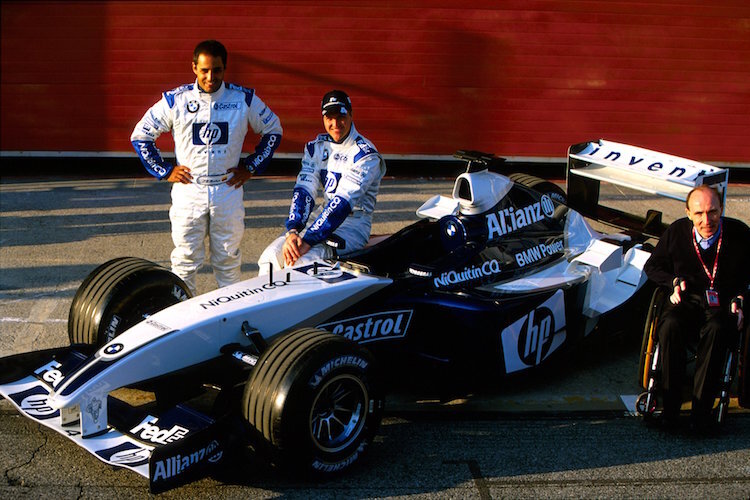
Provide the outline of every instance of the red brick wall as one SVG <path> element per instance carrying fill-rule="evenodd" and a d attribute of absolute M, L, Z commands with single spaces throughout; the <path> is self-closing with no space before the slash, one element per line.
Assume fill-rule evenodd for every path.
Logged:
<path fill-rule="evenodd" d="M 750 4 L 745 0 L 656 0 L 647 2 L 609 1 L 520 0 L 459 2 L 443 0 L 384 2 L 237 2 L 36 1 L 2 2 L 2 69 L 1 118 L 3 151 L 73 151 L 130 152 L 131 128 L 162 91 L 193 80 L 190 64 L 193 46 L 201 39 L 218 38 L 230 49 L 226 80 L 251 87 L 280 115 L 286 133 L 280 151 L 295 153 L 320 130 L 319 98 L 332 87 L 346 89 L 353 98 L 356 124 L 386 154 L 450 155 L 457 149 L 479 149 L 507 156 L 564 157 L 568 145 L 601 137 L 648 147 L 705 161 L 750 163 Z M 159 146 L 169 152 L 171 139 L 160 139 Z"/>

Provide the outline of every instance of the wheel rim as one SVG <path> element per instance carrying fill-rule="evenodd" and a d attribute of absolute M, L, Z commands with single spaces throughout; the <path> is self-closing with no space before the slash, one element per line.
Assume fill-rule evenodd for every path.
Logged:
<path fill-rule="evenodd" d="M 311 409 L 309 423 L 312 440 L 316 447 L 328 453 L 334 453 L 344 449 L 357 440 L 365 424 L 368 398 L 367 389 L 359 378 L 348 374 L 344 374 L 333 378 L 324 385 L 317 393 Z"/>
<path fill-rule="evenodd" d="M 638 414 L 645 416 L 650 416 L 655 412 L 656 408 L 656 403 L 655 399 L 652 395 L 647 392 L 643 392 L 645 393 L 640 394 L 636 402 L 636 410 Z"/>

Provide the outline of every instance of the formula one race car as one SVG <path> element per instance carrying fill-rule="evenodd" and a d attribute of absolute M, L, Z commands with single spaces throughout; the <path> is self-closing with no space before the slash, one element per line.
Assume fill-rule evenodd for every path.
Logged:
<path fill-rule="evenodd" d="M 696 184 L 710 183 L 725 192 L 728 172 L 714 167 L 626 145 L 601 141 L 575 145 L 569 149 L 567 193 L 553 183 L 518 173 L 507 177 L 493 171 L 501 160 L 478 152 L 458 152 L 469 166 L 457 179 L 451 196 L 435 196 L 417 210 L 421 220 L 346 258 L 298 266 L 191 298 L 184 283 L 168 270 L 138 258 L 119 258 L 101 265 L 84 280 L 72 302 L 68 323 L 71 346 L 10 356 L 0 360 L 0 393 L 23 414 L 64 435 L 108 464 L 130 468 L 149 479 L 152 492 L 167 489 L 204 474 L 235 446 L 249 444 L 273 462 L 323 476 L 343 471 L 359 461 L 372 441 L 384 410 L 384 367 L 406 366 L 425 360 L 443 370 L 478 371 L 491 378 L 535 368 L 593 332 L 607 329 L 606 322 L 631 304 L 647 282 L 642 269 L 649 255 L 645 240 L 659 236 L 664 227 L 658 211 L 639 217 L 598 206 L 600 180 L 680 199 Z M 583 216 L 622 228 L 624 232 L 608 235 L 595 231 Z M 148 395 L 144 401 L 129 401 L 129 391 Z"/>

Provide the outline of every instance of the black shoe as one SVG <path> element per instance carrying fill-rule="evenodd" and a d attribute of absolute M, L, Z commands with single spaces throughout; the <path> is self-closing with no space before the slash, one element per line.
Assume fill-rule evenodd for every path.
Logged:
<path fill-rule="evenodd" d="M 679 413 L 667 412 L 663 412 L 659 415 L 654 417 L 651 421 L 653 426 L 670 433 L 676 433 L 681 429 L 682 423 L 679 417 Z"/>
<path fill-rule="evenodd" d="M 718 429 L 712 417 L 711 413 L 699 412 L 693 412 L 691 416 L 689 428 L 691 434 L 698 436 L 709 436 L 715 434 Z"/>
<path fill-rule="evenodd" d="M 713 398 L 712 398 L 706 402 L 693 398 L 692 405 L 690 427 L 691 433 L 697 435 L 709 435 L 713 433 L 717 430 L 716 420 L 713 414 Z"/>
<path fill-rule="evenodd" d="M 678 430 L 681 426 L 680 415 L 682 400 L 680 396 L 675 394 L 674 391 L 665 391 L 663 395 L 663 409 L 661 418 L 662 420 L 662 426 L 665 430 L 674 431 Z"/>

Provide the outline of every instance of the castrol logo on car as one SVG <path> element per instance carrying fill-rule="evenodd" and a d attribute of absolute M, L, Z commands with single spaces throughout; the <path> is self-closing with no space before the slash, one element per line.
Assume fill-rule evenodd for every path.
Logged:
<path fill-rule="evenodd" d="M 413 310 L 397 310 L 356 317 L 320 325 L 319 327 L 359 343 L 365 343 L 382 340 L 405 337 L 410 323 Z"/>

